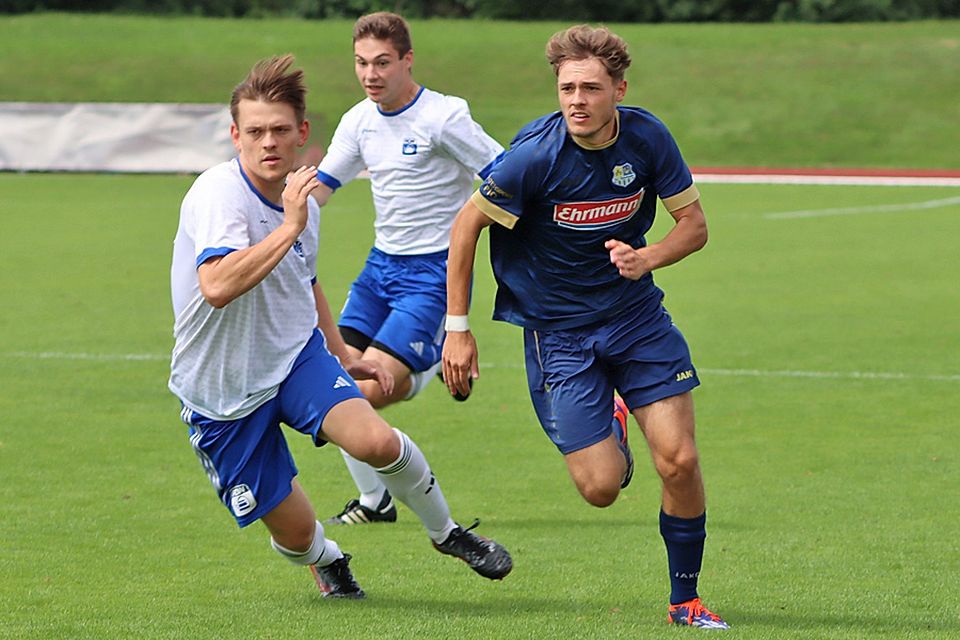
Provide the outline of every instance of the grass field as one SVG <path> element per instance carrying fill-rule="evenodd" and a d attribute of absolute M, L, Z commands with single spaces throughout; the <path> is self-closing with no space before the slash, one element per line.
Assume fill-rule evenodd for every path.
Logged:
<path fill-rule="evenodd" d="M 512 550 L 517 568 L 503 583 L 489 583 L 433 549 L 407 509 L 396 526 L 330 532 L 350 553 L 367 602 L 323 602 L 307 574 L 278 558 L 259 524 L 241 532 L 219 504 L 189 446 L 176 401 L 166 390 L 171 334 L 168 271 L 178 205 L 192 178 L 183 176 L 0 175 L 0 638 L 560 638 L 566 639 L 676 637 L 698 632 L 664 625 L 667 584 L 664 547 L 657 531 L 658 487 L 652 467 L 640 464 L 633 484 L 610 510 L 591 509 L 578 498 L 558 455 L 538 427 L 527 397 L 518 329 L 489 321 L 494 287 L 484 258 L 480 258 L 471 320 L 480 344 L 482 378 L 471 401 L 455 404 L 434 384 L 413 402 L 387 409 L 386 418 L 412 435 L 428 456 L 458 519 L 484 521 L 479 532 L 498 538 Z M 656 275 L 668 307 L 690 342 L 703 384 L 695 393 L 710 517 L 702 593 L 743 638 L 960 638 L 960 598 L 953 583 L 960 568 L 960 457 L 954 444 L 960 410 L 959 190 L 953 188 L 701 185 L 712 234 L 706 250 Z M 672 126 L 691 164 L 960 168 L 960 22 L 868 25 L 613 25 L 632 44 L 629 101 L 649 107 Z M 0 18 L 0 100 L 221 102 L 256 58 L 292 50 L 307 70 L 320 145 L 343 110 L 361 97 L 350 67 L 349 22 L 199 20 L 47 14 Z M 467 97 L 478 120 L 505 142 L 521 123 L 554 108 L 553 78 L 542 57 L 543 41 L 562 24 L 437 21 L 414 23 L 418 78 L 432 88 Z M 323 212 L 320 278 L 338 308 L 371 243 L 372 215 L 366 183 L 349 184 Z M 334 513 L 354 491 L 338 453 L 290 436 L 303 483 L 323 517 Z"/>
<path fill-rule="evenodd" d="M 634 63 L 628 73 L 627 103 L 645 106 L 665 120 L 677 136 L 686 157 L 698 165 L 960 168 L 960 21 L 877 24 L 817 25 L 791 24 L 755 25 L 611 25 L 630 42 Z M 41 101 L 223 102 L 257 58 L 292 51 L 307 72 L 317 143 L 325 146 L 341 113 L 362 97 L 352 70 L 351 23 L 346 21 L 230 20 L 44 14 L 0 17 L 0 100 Z M 566 24 L 434 20 L 413 22 L 417 78 L 431 88 L 467 98 L 476 119 L 505 144 L 522 124 L 556 108 L 554 78 L 542 55 L 547 38 Z"/>
<path fill-rule="evenodd" d="M 240 532 L 218 502 L 189 446 L 175 400 L 165 389 L 171 328 L 167 274 L 177 209 L 190 177 L 0 175 L 0 292 L 0 413 L 0 638 L 637 638 L 697 635 L 665 626 L 666 559 L 657 530 L 658 489 L 654 473 L 642 456 L 633 484 L 610 510 L 591 509 L 578 498 L 559 456 L 539 430 L 526 394 L 517 329 L 489 320 L 493 287 L 484 259 L 479 265 L 472 321 L 480 343 L 482 374 L 474 397 L 464 405 L 450 401 L 436 384 L 415 401 L 387 410 L 387 418 L 413 435 L 428 455 L 458 519 L 482 518 L 481 532 L 504 542 L 515 555 L 515 572 L 501 583 L 490 583 L 432 550 L 408 509 L 397 525 L 331 532 L 348 552 L 370 599 L 362 603 L 321 601 L 308 574 L 277 558 L 259 524 Z M 705 251 L 657 274 L 671 312 L 691 343 L 704 385 L 695 392 L 710 515 L 702 592 L 742 638 L 956 638 L 960 600 L 953 582 L 960 568 L 960 455 L 954 445 L 960 408 L 960 298 L 957 294 L 960 205 L 910 211 L 909 204 L 957 197 L 957 189 L 702 185 L 712 238 Z M 321 280 L 338 306 L 370 243 L 371 216 L 366 183 L 349 184 L 323 213 Z M 338 453 L 290 436 L 303 483 L 323 516 L 339 509 L 353 490 Z M 905 209 L 786 218 L 775 213 L 898 204 Z"/>

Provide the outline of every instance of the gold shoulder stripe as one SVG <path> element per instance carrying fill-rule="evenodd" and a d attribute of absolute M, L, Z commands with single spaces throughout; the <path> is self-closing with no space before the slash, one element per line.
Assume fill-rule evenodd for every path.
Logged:
<path fill-rule="evenodd" d="M 514 227 L 518 219 L 517 217 L 503 209 L 493 204 L 477 191 L 470 198 L 471 203 L 475 205 L 478 209 L 497 223 L 509 229 Z"/>
<path fill-rule="evenodd" d="M 700 198 L 699 191 L 694 183 L 691 186 L 675 195 L 661 199 L 665 207 L 669 212 L 675 211 L 691 204 Z"/>

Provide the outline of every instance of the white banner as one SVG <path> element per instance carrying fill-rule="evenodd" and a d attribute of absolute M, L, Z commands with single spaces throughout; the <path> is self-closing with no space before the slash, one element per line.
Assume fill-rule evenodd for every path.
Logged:
<path fill-rule="evenodd" d="M 97 171 L 146 173 L 163 172 L 198 172 L 236 155 L 229 133 L 231 118 L 228 107 L 222 105 L 155 103 L 52 103 L 0 102 L 0 171 Z"/>

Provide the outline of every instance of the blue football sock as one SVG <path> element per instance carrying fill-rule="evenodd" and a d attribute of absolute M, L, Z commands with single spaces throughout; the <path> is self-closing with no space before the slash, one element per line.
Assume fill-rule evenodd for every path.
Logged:
<path fill-rule="evenodd" d="M 706 514 L 690 519 L 667 515 L 661 509 L 660 514 L 660 531 L 666 546 L 671 586 L 670 604 L 678 604 L 698 597 L 697 588 L 698 579 L 701 568 L 706 533 L 705 528 Z"/>

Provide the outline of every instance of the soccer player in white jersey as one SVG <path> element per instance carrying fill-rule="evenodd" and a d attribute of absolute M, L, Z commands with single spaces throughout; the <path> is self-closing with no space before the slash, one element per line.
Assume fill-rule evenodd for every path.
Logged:
<path fill-rule="evenodd" d="M 358 383 L 373 407 L 379 408 L 415 396 L 439 370 L 446 302 L 446 263 L 450 227 L 459 208 L 472 193 L 474 177 L 504 149 L 472 119 L 467 103 L 461 98 L 440 94 L 418 84 L 412 76 L 413 52 L 409 28 L 403 17 L 382 11 L 361 17 L 355 24 L 353 34 L 356 75 L 367 96 L 342 117 L 318 171 L 321 186 L 314 194 L 322 205 L 335 190 L 368 168 L 375 210 L 375 241 L 365 266 L 353 284 L 338 323 L 350 355 L 378 364 L 394 376 L 396 386 L 388 393 L 372 380 Z M 325 524 L 359 524 L 396 521 L 397 513 L 389 492 L 371 467 L 342 452 L 360 494 Z"/>
<path fill-rule="evenodd" d="M 181 418 L 188 424 L 191 443 L 220 498 L 242 528 L 259 519 L 270 533 L 273 549 L 296 565 L 309 566 L 325 597 L 363 598 L 364 593 L 352 576 L 347 556 L 328 538 L 297 478 L 298 471 L 280 428 L 281 422 L 310 437 L 317 447 L 330 442 L 371 465 L 390 491 L 418 515 L 437 550 L 466 561 L 477 573 L 494 580 L 506 576 L 513 564 L 505 548 L 456 524 L 424 456 L 411 439 L 382 420 L 358 388 L 354 378 L 370 379 L 388 395 L 394 388 L 393 376 L 375 361 L 358 359 L 345 348 L 316 276 L 319 206 L 309 194 L 319 185 L 315 166 L 293 170 L 296 149 L 304 144 L 309 134 L 302 70 L 289 71 L 293 58 L 288 56 L 260 61 L 233 93 L 231 134 L 239 157 L 209 169 L 199 176 L 183 200 L 174 247 L 171 275 L 175 338 L 169 386 L 182 402 Z"/>

